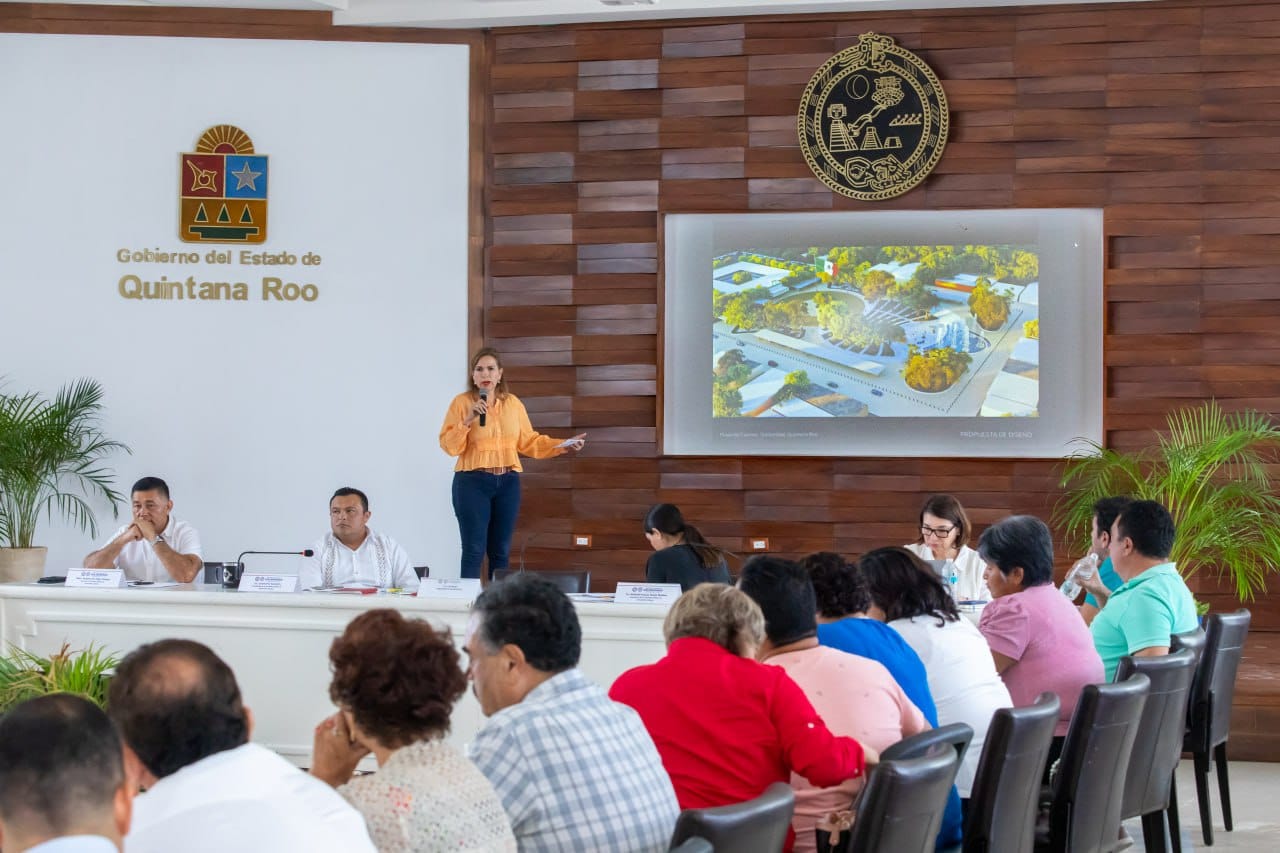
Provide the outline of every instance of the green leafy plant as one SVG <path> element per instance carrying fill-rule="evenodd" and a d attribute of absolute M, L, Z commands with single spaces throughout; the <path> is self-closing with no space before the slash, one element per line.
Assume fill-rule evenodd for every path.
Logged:
<path fill-rule="evenodd" d="M 1094 501 L 1115 494 L 1158 501 L 1168 508 L 1178 528 L 1171 557 L 1185 578 L 1203 569 L 1213 570 L 1218 577 L 1230 576 L 1242 601 L 1252 600 L 1257 592 L 1266 590 L 1266 576 L 1280 565 L 1280 500 L 1267 468 L 1280 458 L 1280 430 L 1270 418 L 1255 411 L 1227 413 L 1213 401 L 1169 414 L 1166 431 L 1158 433 L 1154 445 L 1134 453 L 1119 452 L 1085 440 L 1077 440 L 1082 447 L 1068 458 L 1060 484 L 1066 491 L 1055 510 L 1056 520 L 1072 536 L 1088 540 Z"/>
<path fill-rule="evenodd" d="M 107 439 L 99 427 L 103 394 L 100 384 L 90 379 L 80 379 L 61 388 L 51 400 L 35 392 L 0 395 L 0 547 L 31 548 L 37 523 L 42 513 L 51 519 L 56 514 L 95 538 L 97 534 L 96 518 L 86 497 L 98 496 L 110 503 L 114 514 L 124 497 L 112 487 L 114 474 L 102 465 L 102 460 L 117 450 L 131 452 L 123 443 Z"/>
<path fill-rule="evenodd" d="M 25 700 L 52 693 L 70 693 L 83 696 L 101 707 L 105 706 L 110 678 L 119 662 L 119 658 L 94 645 L 80 652 L 71 652 L 68 644 L 64 644 L 58 652 L 47 658 L 17 647 L 11 647 L 8 656 L 0 657 L 0 714 Z"/>

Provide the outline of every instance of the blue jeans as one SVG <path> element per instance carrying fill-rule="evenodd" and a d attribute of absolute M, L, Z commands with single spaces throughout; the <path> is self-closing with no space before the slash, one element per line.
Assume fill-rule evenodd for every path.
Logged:
<path fill-rule="evenodd" d="M 461 578 L 480 578 L 481 564 L 486 553 L 491 577 L 494 570 L 508 567 L 511 541 L 520 504 L 521 492 L 519 474 L 514 471 L 496 475 L 481 471 L 459 471 L 454 474 L 452 489 L 452 499 L 461 537 Z"/>

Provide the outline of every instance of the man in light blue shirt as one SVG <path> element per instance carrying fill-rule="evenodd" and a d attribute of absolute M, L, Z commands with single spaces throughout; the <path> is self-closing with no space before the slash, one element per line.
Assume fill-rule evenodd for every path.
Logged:
<path fill-rule="evenodd" d="M 131 825 L 132 792 L 126 782 L 121 741 L 112 723 L 98 707 L 83 698 L 69 694 L 54 694 L 25 701 L 0 718 L 0 843 L 5 851 L 40 853 L 117 853 L 122 847 L 122 840 Z"/>
<path fill-rule="evenodd" d="M 1166 509 L 1155 501 L 1135 501 L 1122 510 L 1112 526 L 1109 555 L 1117 573 L 1125 581 L 1110 597 L 1091 625 L 1093 640 L 1104 665 L 1106 681 L 1113 680 L 1120 657 L 1127 656 L 1155 656 L 1168 654 L 1172 634 L 1194 630 L 1198 624 L 1194 598 L 1169 557 L 1175 536 L 1174 522 Z"/>

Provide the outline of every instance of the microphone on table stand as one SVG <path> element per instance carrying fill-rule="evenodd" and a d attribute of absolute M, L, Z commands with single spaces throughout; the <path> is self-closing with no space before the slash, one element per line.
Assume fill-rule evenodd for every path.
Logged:
<path fill-rule="evenodd" d="M 239 580 L 239 576 L 243 574 L 243 557 L 247 555 L 287 555 L 308 557 L 312 557 L 315 553 L 313 549 L 308 548 L 300 551 L 270 551 L 248 550 L 243 552 L 239 555 L 235 564 L 236 570 L 236 576 L 233 583 L 238 586 Z M 233 579 L 227 578 L 224 572 L 224 585 L 229 584 Z"/>
<path fill-rule="evenodd" d="M 308 557 L 312 557 L 315 553 L 313 549 L 308 548 L 300 551 L 272 551 L 246 550 L 239 555 L 236 562 L 237 566 L 242 570 L 243 566 L 242 560 L 245 555 L 287 555 Z"/>
<path fill-rule="evenodd" d="M 479 416 L 479 426 L 482 428 L 486 426 L 486 412 L 482 411 Z M 479 398 L 487 403 L 488 395 L 487 390 L 483 388 L 479 390 Z"/>

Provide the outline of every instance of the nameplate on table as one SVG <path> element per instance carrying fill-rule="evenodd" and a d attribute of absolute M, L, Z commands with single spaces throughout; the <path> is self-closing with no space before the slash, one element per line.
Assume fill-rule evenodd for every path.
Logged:
<path fill-rule="evenodd" d="M 242 592 L 263 592 L 267 593 L 286 592 L 296 592 L 298 588 L 298 576 L 293 574 L 275 574 L 249 573 L 245 572 L 241 577 L 238 590 Z"/>
<path fill-rule="evenodd" d="M 618 583 L 614 599 L 614 604 L 636 604 L 670 606 L 679 598 L 683 591 L 679 584 L 623 583 Z"/>
<path fill-rule="evenodd" d="M 65 587 L 92 588 L 124 588 L 127 583 L 123 569 L 98 569 L 76 568 L 68 570 L 65 583 Z"/>
<path fill-rule="evenodd" d="M 449 599 L 473 601 L 481 593 L 481 583 L 479 579 L 445 578 L 428 578 L 422 579 L 417 592 L 419 598 L 430 598 Z"/>

